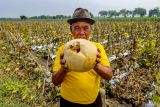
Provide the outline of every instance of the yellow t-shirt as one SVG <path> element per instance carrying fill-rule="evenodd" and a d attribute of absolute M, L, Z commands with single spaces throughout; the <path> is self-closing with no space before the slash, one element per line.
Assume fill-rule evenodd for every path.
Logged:
<path fill-rule="evenodd" d="M 94 102 L 95 101 L 99 91 L 100 83 L 100 77 L 92 68 L 90 71 L 84 72 L 75 72 L 71 71 L 67 73 L 62 83 L 61 84 L 61 91 L 60 93 L 63 98 L 69 101 L 74 103 L 85 104 L 90 104 Z M 101 55 L 101 64 L 104 66 L 110 66 L 108 59 L 103 46 L 100 43 L 92 42 L 96 47 L 100 49 Z M 64 45 L 62 45 L 58 50 L 56 56 L 56 58 L 54 64 L 53 71 L 57 71 L 60 67 L 60 55 L 63 51 Z"/>

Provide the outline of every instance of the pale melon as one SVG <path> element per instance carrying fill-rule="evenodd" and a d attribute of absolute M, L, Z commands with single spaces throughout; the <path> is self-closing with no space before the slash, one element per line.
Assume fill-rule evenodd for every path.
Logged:
<path fill-rule="evenodd" d="M 81 72 L 90 71 L 88 70 L 93 69 L 96 63 L 97 51 L 97 49 L 95 45 L 91 42 L 87 40 L 83 39 L 75 39 L 73 40 L 72 40 L 68 42 L 64 45 L 64 58 L 66 61 L 66 63 L 71 71 Z"/>

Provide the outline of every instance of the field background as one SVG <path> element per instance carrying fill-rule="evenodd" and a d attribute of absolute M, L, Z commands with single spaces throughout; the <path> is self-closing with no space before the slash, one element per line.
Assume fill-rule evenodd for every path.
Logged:
<path fill-rule="evenodd" d="M 69 26 L 66 22 L 66 20 L 24 20 L 26 21 L 18 20 L 14 20 L 10 21 L 0 21 L 0 104 L 3 107 L 23 107 L 21 106 L 30 107 L 58 107 L 59 95 L 59 87 L 55 86 L 52 83 L 50 79 L 51 75 L 50 71 L 54 63 L 57 48 L 71 39 L 71 35 L 69 30 Z M 103 84 L 106 90 L 106 104 L 110 107 L 122 107 L 126 105 L 130 105 L 134 106 L 139 107 L 149 100 L 153 101 L 156 105 L 160 104 L 160 35 L 160 23 L 159 18 L 145 19 L 138 18 L 132 19 L 123 19 L 118 20 L 106 19 L 97 19 L 97 21 L 93 28 L 92 36 L 90 38 L 91 42 L 92 41 L 100 42 L 104 47 L 110 61 L 114 76 L 111 81 L 106 81 L 106 85 Z"/>

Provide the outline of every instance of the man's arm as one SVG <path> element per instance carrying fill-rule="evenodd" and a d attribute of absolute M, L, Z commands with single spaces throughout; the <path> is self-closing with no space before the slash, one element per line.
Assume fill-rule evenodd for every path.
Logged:
<path fill-rule="evenodd" d="M 61 66 L 59 70 L 55 72 L 52 73 L 52 81 L 54 84 L 55 85 L 60 85 L 63 81 L 64 78 L 68 71 L 68 66 L 66 64 L 65 60 L 63 58 L 64 54 L 61 54 L 60 57 L 60 62 Z"/>
<path fill-rule="evenodd" d="M 101 54 L 99 49 L 97 49 L 97 60 L 96 58 L 97 63 L 94 68 L 94 69 L 103 79 L 110 80 L 111 79 L 113 74 L 112 73 L 112 69 L 108 66 L 104 66 L 100 63 L 101 61 Z"/>
<path fill-rule="evenodd" d="M 94 69 L 103 79 L 110 80 L 111 79 L 113 74 L 112 73 L 112 69 L 109 67 L 104 66 L 99 63 L 95 65 L 97 66 L 94 67 Z"/>
<path fill-rule="evenodd" d="M 62 82 L 64 78 L 67 73 L 67 71 L 66 71 L 62 68 L 61 68 L 57 71 L 52 73 L 52 81 L 54 84 L 55 85 L 60 85 Z"/>

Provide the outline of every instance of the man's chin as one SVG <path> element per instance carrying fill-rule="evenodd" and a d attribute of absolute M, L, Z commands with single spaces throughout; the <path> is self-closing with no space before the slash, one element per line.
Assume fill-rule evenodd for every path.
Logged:
<path fill-rule="evenodd" d="M 85 37 L 77 37 L 80 39 L 88 39 Z"/>

